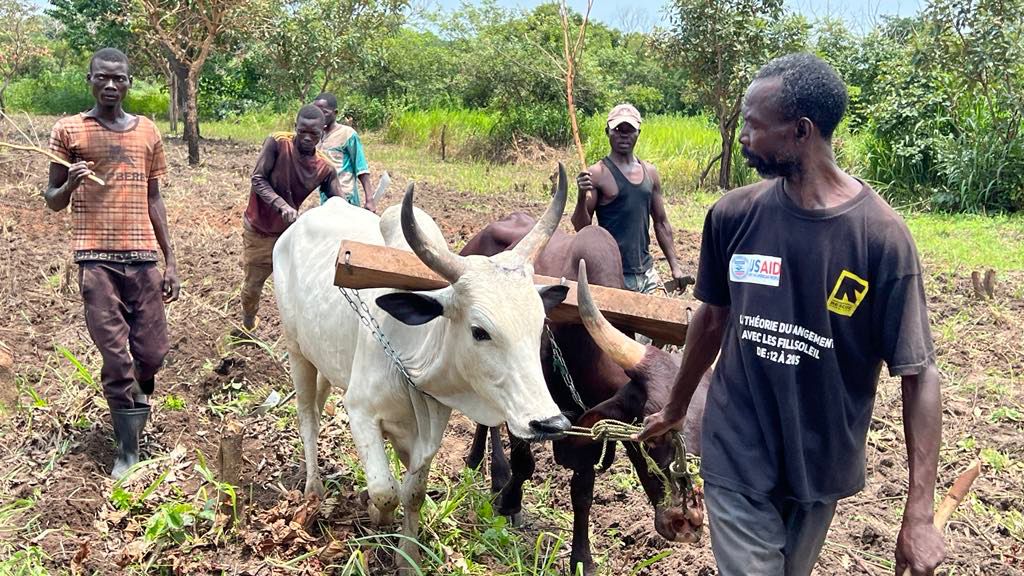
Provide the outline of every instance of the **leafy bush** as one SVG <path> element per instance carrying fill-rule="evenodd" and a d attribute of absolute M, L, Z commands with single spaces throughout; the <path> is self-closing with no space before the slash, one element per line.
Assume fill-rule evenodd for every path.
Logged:
<path fill-rule="evenodd" d="M 890 30 L 873 35 L 879 42 L 874 51 L 886 57 L 866 59 L 880 61 L 879 72 L 872 80 L 871 89 L 861 92 L 872 99 L 866 131 L 870 136 L 866 141 L 867 174 L 891 199 L 954 211 L 1014 211 L 1024 209 L 1024 147 L 1020 135 L 1024 113 L 1024 71 L 1019 64 L 1024 57 L 1024 22 L 1014 16 L 1020 3 L 981 2 L 964 4 L 957 0 L 932 1 L 924 14 L 912 22 L 901 20 L 889 23 Z"/>
<path fill-rule="evenodd" d="M 665 112 L 665 101 L 664 96 L 661 91 L 651 86 L 639 85 L 627 85 L 623 90 L 623 96 L 622 101 L 631 103 L 640 111 L 642 115 L 661 113 Z"/>
<path fill-rule="evenodd" d="M 972 114 L 964 118 L 959 130 L 954 134 L 940 134 L 935 139 L 935 151 L 937 171 L 942 181 L 942 187 L 934 193 L 932 200 L 938 209 L 956 211 L 976 211 L 985 210 L 1014 211 L 1024 208 L 1024 142 L 1019 138 L 1006 139 L 982 109 L 976 108 Z"/>
<path fill-rule="evenodd" d="M 47 115 L 58 115 L 73 114 L 90 109 L 95 103 L 85 79 L 84 74 L 78 71 L 65 69 L 61 71 L 45 70 L 35 77 L 25 78 L 13 83 L 8 90 L 7 101 L 12 110 Z M 125 109 L 133 113 L 166 119 L 169 101 L 166 89 L 160 84 L 136 78 L 125 102 Z"/>

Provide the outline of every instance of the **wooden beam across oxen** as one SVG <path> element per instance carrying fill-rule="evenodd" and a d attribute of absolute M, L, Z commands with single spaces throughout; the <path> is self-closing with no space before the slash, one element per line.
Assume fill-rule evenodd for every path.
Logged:
<path fill-rule="evenodd" d="M 335 275 L 335 285 L 350 289 L 385 288 L 409 290 L 431 290 L 445 288 L 449 283 L 424 265 L 415 254 L 404 250 L 346 240 L 340 246 Z M 620 328 L 645 334 L 657 342 L 683 345 L 690 315 L 697 306 L 696 301 L 642 294 L 630 291 L 599 286 L 590 286 L 592 297 L 608 320 Z M 570 287 L 569 296 L 548 315 L 554 322 L 581 322 L 577 304 L 577 288 L 575 282 L 535 274 L 535 283 L 543 285 L 565 284 Z"/>

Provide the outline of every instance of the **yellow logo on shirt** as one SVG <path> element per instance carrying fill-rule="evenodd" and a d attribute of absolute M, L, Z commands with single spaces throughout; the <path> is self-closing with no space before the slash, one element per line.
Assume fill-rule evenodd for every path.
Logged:
<path fill-rule="evenodd" d="M 842 270 L 827 301 L 827 310 L 844 316 L 851 317 L 868 292 L 869 286 L 868 282 L 847 270 Z"/>

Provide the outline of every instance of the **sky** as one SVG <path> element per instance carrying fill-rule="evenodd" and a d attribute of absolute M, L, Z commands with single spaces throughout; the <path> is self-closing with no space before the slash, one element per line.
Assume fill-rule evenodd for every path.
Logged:
<path fill-rule="evenodd" d="M 882 15 L 910 16 L 918 12 L 924 4 L 924 0 L 786 0 L 786 5 L 792 10 L 800 12 L 812 19 L 831 15 L 841 17 L 853 28 L 864 31 L 871 28 L 873 21 Z M 663 12 L 666 0 L 594 0 L 592 18 L 605 24 L 627 31 L 645 31 L 655 26 L 666 22 Z M 502 7 L 529 9 L 549 0 L 496 0 Z M 428 2 L 447 10 L 458 8 L 465 0 L 428 0 Z M 580 13 L 586 9 L 586 0 L 567 0 L 569 6 Z"/>

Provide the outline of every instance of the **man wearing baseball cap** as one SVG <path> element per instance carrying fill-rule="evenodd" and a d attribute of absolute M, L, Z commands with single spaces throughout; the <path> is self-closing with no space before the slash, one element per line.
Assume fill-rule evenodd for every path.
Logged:
<path fill-rule="evenodd" d="M 606 130 L 611 150 L 608 155 L 577 176 L 578 196 L 577 204 L 571 220 L 577 231 L 590 224 L 596 211 L 598 225 L 607 230 L 617 241 L 622 259 L 625 287 L 630 290 L 643 293 L 652 293 L 661 285 L 649 249 L 650 240 L 649 231 L 652 218 L 657 240 L 667 260 L 673 278 L 682 286 L 684 275 L 678 263 L 673 242 L 673 232 L 666 213 L 659 174 L 653 165 L 635 157 L 634 150 L 639 136 L 642 119 L 638 110 L 630 104 L 624 103 L 614 107 L 608 115 Z"/>

